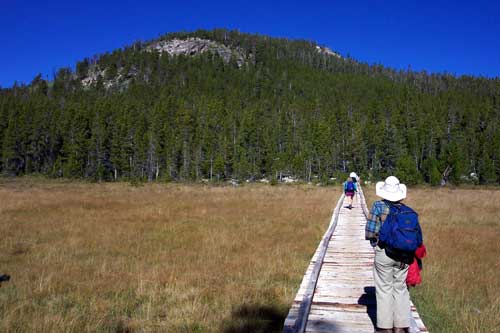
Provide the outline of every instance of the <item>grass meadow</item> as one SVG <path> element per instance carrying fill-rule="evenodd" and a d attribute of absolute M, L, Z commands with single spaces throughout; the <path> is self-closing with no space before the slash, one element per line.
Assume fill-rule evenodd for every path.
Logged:
<path fill-rule="evenodd" d="M 9 273 L 13 279 L 0 287 L 0 332 L 78 332 L 93 331 L 130 332 L 142 331 L 179 332 L 281 332 L 283 322 L 310 259 L 329 222 L 331 213 L 340 193 L 339 189 L 308 186 L 245 186 L 240 188 L 193 185 L 149 185 L 134 187 L 127 184 L 91 184 L 16 181 L 4 182 L 0 188 L 0 274 Z"/>
<path fill-rule="evenodd" d="M 84 332 L 88 331 L 129 332 L 279 332 L 310 259 L 328 225 L 332 211 L 340 194 L 340 187 L 250 185 L 235 188 L 196 185 L 152 184 L 136 187 L 123 183 L 92 184 L 27 179 L 0 180 L 0 274 L 9 273 L 13 279 L 0 287 L 0 332 Z M 429 255 L 424 261 L 423 284 L 412 291 L 413 299 L 431 332 L 496 332 L 500 330 L 500 191 L 481 189 L 444 189 L 410 188 L 407 202 L 419 212 Z M 373 186 L 364 189 L 369 204 L 375 199 Z"/>

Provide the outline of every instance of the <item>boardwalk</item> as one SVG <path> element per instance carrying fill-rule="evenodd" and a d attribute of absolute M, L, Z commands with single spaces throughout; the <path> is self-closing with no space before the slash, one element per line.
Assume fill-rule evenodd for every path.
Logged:
<path fill-rule="evenodd" d="M 367 212 L 365 200 L 361 190 L 357 195 L 352 210 L 345 208 L 343 194 L 333 213 L 331 223 L 310 263 L 285 323 L 284 332 L 333 332 L 342 333 L 373 332 L 376 318 L 376 306 L 374 282 L 372 272 L 374 252 L 368 241 L 364 241 L 364 230 Z M 412 303 L 412 323 L 411 332 L 428 332 Z"/>

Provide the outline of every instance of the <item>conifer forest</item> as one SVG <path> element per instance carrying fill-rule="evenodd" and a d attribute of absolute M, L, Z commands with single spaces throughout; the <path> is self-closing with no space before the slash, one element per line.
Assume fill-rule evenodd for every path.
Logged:
<path fill-rule="evenodd" d="M 38 75 L 28 84 L 17 84 L 0 90 L 0 173 L 13 176 L 34 174 L 101 181 L 128 180 L 155 181 L 193 181 L 258 180 L 262 178 L 278 181 L 285 177 L 324 183 L 343 177 L 348 171 L 355 171 L 366 179 L 394 174 L 407 184 L 427 183 L 437 185 L 444 181 L 452 183 L 496 184 L 500 183 L 500 79 L 396 70 L 379 65 L 369 65 L 326 49 L 311 41 L 281 39 L 221 29 L 167 34 L 156 40 L 136 43 L 111 52 L 83 59 L 72 68 L 59 68 L 49 80 Z M 174 55 L 158 52 L 152 45 L 173 40 L 190 39 L 211 40 L 224 51 Z"/>

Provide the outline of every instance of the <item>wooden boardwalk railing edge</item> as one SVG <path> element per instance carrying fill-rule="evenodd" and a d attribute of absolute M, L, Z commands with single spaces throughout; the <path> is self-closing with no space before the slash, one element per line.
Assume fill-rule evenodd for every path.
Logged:
<path fill-rule="evenodd" d="M 320 251 L 316 251 L 315 255 L 316 259 L 314 263 L 311 263 L 305 275 L 301 286 L 306 285 L 306 290 L 304 296 L 301 301 L 298 308 L 292 307 L 284 325 L 284 333 L 304 333 L 307 322 L 307 319 L 311 306 L 314 293 L 324 257 L 330 240 L 337 224 L 339 212 L 342 206 L 345 195 L 342 194 L 332 214 L 332 217 L 328 228 L 319 245 Z M 309 268 L 313 264 L 312 270 Z"/>

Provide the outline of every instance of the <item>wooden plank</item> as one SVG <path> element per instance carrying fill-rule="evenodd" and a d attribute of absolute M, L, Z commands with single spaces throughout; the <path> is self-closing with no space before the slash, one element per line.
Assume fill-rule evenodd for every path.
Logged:
<path fill-rule="evenodd" d="M 361 299 L 361 295 L 344 296 L 328 295 L 315 295 L 314 300 L 315 303 L 322 304 L 332 303 L 355 304 L 359 304 Z M 369 298 L 365 300 L 363 300 L 363 304 L 360 305 L 376 305 L 376 300 L 374 296 L 373 298 Z"/>
<path fill-rule="evenodd" d="M 365 320 L 367 314 L 347 315 L 344 313 L 327 312 L 323 313 L 315 313 L 311 312 L 308 322 L 307 331 L 318 330 L 322 326 L 326 324 L 330 330 L 329 332 L 336 332 L 340 327 L 353 328 L 357 329 L 363 332 L 368 332 L 373 333 L 374 329 L 374 326 L 371 320 Z M 331 325 L 334 330 L 333 331 Z"/>

